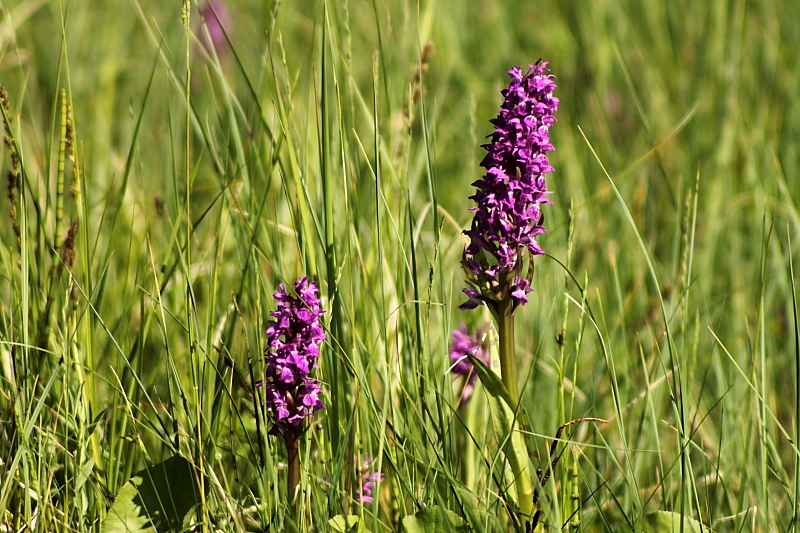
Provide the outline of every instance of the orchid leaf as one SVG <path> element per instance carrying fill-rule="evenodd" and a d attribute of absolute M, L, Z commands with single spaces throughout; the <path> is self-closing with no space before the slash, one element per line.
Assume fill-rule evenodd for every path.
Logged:
<path fill-rule="evenodd" d="M 641 533 L 710 533 L 711 529 L 701 525 L 701 523 L 688 516 L 682 516 L 678 513 L 661 511 L 656 511 L 643 515 Z"/>
<path fill-rule="evenodd" d="M 529 465 L 528 450 L 523 435 L 519 430 L 520 425 L 528 427 L 527 418 L 517 407 L 498 375 L 480 360 L 470 355 L 469 357 L 482 384 L 488 395 L 491 414 L 498 440 L 503 445 L 503 452 L 511 468 L 517 489 L 517 505 L 523 514 L 532 515 L 534 491 Z"/>
<path fill-rule="evenodd" d="M 101 526 L 101 533 L 150 533 L 182 530 L 187 520 L 191 518 L 192 511 L 200 502 L 200 493 L 195 477 L 196 472 L 188 460 L 178 455 L 138 472 L 123 486 Z"/>
<path fill-rule="evenodd" d="M 469 529 L 464 520 L 454 513 L 450 511 L 437 506 L 433 506 L 422 510 L 413 515 L 409 515 L 403 518 L 403 528 L 406 533 L 468 533 Z"/>

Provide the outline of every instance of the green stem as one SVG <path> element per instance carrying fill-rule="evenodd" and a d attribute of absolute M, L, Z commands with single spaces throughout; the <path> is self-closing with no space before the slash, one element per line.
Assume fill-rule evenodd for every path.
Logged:
<path fill-rule="evenodd" d="M 500 301 L 497 317 L 499 342 L 499 354 L 501 369 L 502 380 L 514 403 L 518 403 L 519 399 L 517 384 L 515 353 L 514 322 L 512 313 L 513 305 L 511 298 L 507 297 Z"/>
<path fill-rule="evenodd" d="M 512 403 L 511 408 L 516 410 L 519 403 L 519 396 L 517 384 L 513 311 L 513 303 L 510 297 L 505 297 L 499 303 L 497 317 L 499 344 L 499 355 L 501 367 L 502 380 L 510 396 Z M 520 512 L 524 515 L 531 517 L 533 513 L 533 497 L 534 493 L 528 461 L 521 461 L 515 450 L 515 446 L 526 447 L 524 440 L 513 433 L 517 430 L 512 426 L 508 441 L 505 448 L 505 453 L 514 476 L 517 502 Z"/>
<path fill-rule="evenodd" d="M 289 507 L 293 512 L 293 518 L 298 519 L 297 510 L 299 501 L 296 497 L 296 490 L 299 484 L 300 480 L 299 444 L 300 438 L 295 431 L 286 431 L 284 435 L 287 454 L 287 503 Z"/>

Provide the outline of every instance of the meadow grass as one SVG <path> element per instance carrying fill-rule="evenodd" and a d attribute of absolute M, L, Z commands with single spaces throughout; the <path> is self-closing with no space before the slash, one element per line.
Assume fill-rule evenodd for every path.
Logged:
<path fill-rule="evenodd" d="M 556 450 L 562 457 L 542 495 L 543 531 L 640 531 L 644 514 L 658 509 L 689 515 L 717 531 L 794 531 L 798 530 L 800 369 L 794 258 L 799 235 L 800 139 L 800 4 L 788 1 L 634 1 L 298 2 L 230 0 L 229 45 L 211 54 L 197 40 L 203 32 L 196 5 L 182 15 L 181 2 L 27 0 L 0 4 L 0 82 L 5 88 L 3 170 L 15 184 L 0 206 L 0 531 L 96 531 L 132 474 L 177 454 L 190 460 L 201 488 L 193 527 L 217 531 L 330 531 L 335 515 L 354 515 L 373 533 L 401 530 L 403 517 L 433 506 L 452 511 L 478 532 L 513 529 L 513 496 L 486 394 L 479 386 L 468 405 L 459 407 L 448 354 L 450 334 L 464 320 L 472 329 L 491 322 L 486 310 L 459 311 L 465 279 L 460 264 L 483 144 L 512 66 L 548 60 L 559 87 L 548 207 L 530 302 L 515 316 L 519 387 L 531 465 L 548 469 L 551 441 L 562 424 L 585 416 L 606 419 L 566 427 Z M 285 497 L 286 456 L 263 405 L 265 330 L 277 288 L 304 274 L 320 282 L 327 339 L 316 376 L 324 382 L 325 404 L 301 442 L 301 495 L 295 510 Z M 370 504 L 357 504 L 358 458 L 367 455 L 384 475 Z"/>

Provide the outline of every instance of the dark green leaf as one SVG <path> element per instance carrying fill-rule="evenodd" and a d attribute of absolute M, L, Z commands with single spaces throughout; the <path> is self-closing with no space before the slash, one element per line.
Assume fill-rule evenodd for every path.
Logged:
<path fill-rule="evenodd" d="M 641 533 L 682 533 L 707 533 L 711 531 L 709 528 L 703 527 L 700 523 L 688 516 L 683 516 L 683 530 L 681 530 L 681 517 L 680 513 L 657 511 L 643 515 Z"/>
<path fill-rule="evenodd" d="M 450 511 L 437 506 L 433 506 L 422 510 L 413 515 L 409 515 L 403 518 L 403 526 L 406 533 L 468 533 L 469 530 L 467 524 L 458 516 Z"/>
<path fill-rule="evenodd" d="M 339 533 L 370 533 L 359 519 L 359 517 L 354 515 L 348 515 L 345 519 L 345 515 L 338 515 L 328 521 L 332 531 Z"/>
<path fill-rule="evenodd" d="M 195 470 L 185 458 L 177 456 L 136 473 L 123 487 L 109 511 L 101 526 L 101 533 L 119 533 L 176 531 L 182 529 L 185 520 L 200 501 L 200 494 L 195 477 Z"/>
<path fill-rule="evenodd" d="M 516 405 L 511 398 L 510 394 L 498 374 L 487 366 L 484 362 L 468 354 L 468 356 L 474 367 L 477 375 L 489 396 L 501 400 L 510 407 L 514 406 L 512 412 L 516 414 L 516 422 L 521 428 L 529 430 L 531 426 L 527 414 L 523 408 L 516 409 Z"/>
<path fill-rule="evenodd" d="M 528 458 L 528 449 L 523 436 L 519 431 L 521 424 L 524 428 L 527 419 L 521 416 L 521 410 L 517 411 L 516 406 L 499 376 L 481 361 L 475 357 L 469 356 L 479 378 L 489 396 L 489 404 L 493 422 L 499 442 L 506 443 L 503 450 L 515 478 L 515 484 L 517 491 L 517 505 L 522 512 L 528 515 L 533 515 L 533 498 L 534 492 Z"/>
<path fill-rule="evenodd" d="M 94 465 L 94 457 L 89 457 L 85 462 L 78 473 L 76 478 L 75 485 L 76 489 L 81 488 L 92 473 Z"/>

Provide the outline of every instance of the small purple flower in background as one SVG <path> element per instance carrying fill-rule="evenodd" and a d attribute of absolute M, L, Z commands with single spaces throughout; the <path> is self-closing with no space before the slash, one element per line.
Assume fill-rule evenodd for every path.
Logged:
<path fill-rule="evenodd" d="M 208 38 L 206 35 L 205 29 L 201 27 L 199 34 L 201 42 L 208 52 L 212 52 L 206 39 L 210 38 L 211 44 L 219 56 L 227 51 L 227 42 L 225 34 L 230 35 L 231 21 L 227 5 L 221 0 L 209 0 L 202 5 L 201 12 L 201 18 L 208 31 Z"/>
<path fill-rule="evenodd" d="M 277 302 L 277 309 L 271 313 L 272 318 L 267 329 L 268 343 L 265 351 L 266 371 L 266 398 L 267 408 L 275 423 L 270 433 L 277 436 L 281 429 L 295 434 L 302 433 L 304 419 L 326 406 L 320 399 L 321 388 L 318 380 L 309 377 L 311 370 L 317 367 L 316 359 L 320 356 L 320 347 L 326 336 L 319 319 L 325 313 L 320 309 L 317 284 L 301 276 L 293 286 L 298 297 L 291 296 L 282 284 L 274 296 Z"/>
<path fill-rule="evenodd" d="M 504 101 L 497 117 L 490 122 L 496 127 L 490 143 L 482 146 L 488 151 L 480 165 L 486 169 L 485 177 L 472 183 L 478 190 L 471 197 L 478 205 L 470 210 L 474 213 L 471 228 L 463 232 L 471 240 L 464 253 L 463 265 L 467 273 L 470 287 L 463 290 L 470 299 L 459 307 L 470 310 L 486 302 L 495 313 L 496 301 L 510 297 L 515 307 L 527 303 L 530 290 L 530 272 L 527 276 L 521 275 L 525 249 L 533 255 L 544 254 L 535 237 L 544 232 L 540 204 L 552 203 L 547 197 L 545 174 L 555 171 L 548 161 L 547 152 L 555 150 L 549 140 L 549 129 L 556 120 L 553 116 L 560 102 L 553 94 L 556 87 L 553 76 L 548 74 L 547 61 L 528 66 L 528 72 L 523 74 L 520 67 L 510 69 L 511 83 L 502 93 Z"/>
<path fill-rule="evenodd" d="M 469 334 L 465 324 L 462 322 L 458 330 L 452 331 L 452 344 L 450 350 L 450 357 L 452 362 L 451 371 L 454 375 L 460 375 L 465 377 L 464 383 L 460 387 L 461 392 L 460 403 L 466 403 L 470 398 L 477 380 L 477 376 L 472 363 L 467 356 L 471 355 L 484 362 L 489 365 L 489 351 L 483 349 L 483 344 L 482 340 L 483 332 L 479 330 Z"/>
<path fill-rule="evenodd" d="M 356 500 L 361 504 L 373 502 L 373 495 L 374 485 L 384 479 L 383 473 L 379 472 L 373 471 L 373 467 L 374 459 L 364 454 L 360 461 L 356 456 L 356 460 L 358 467 L 358 476 L 360 481 Z"/>

